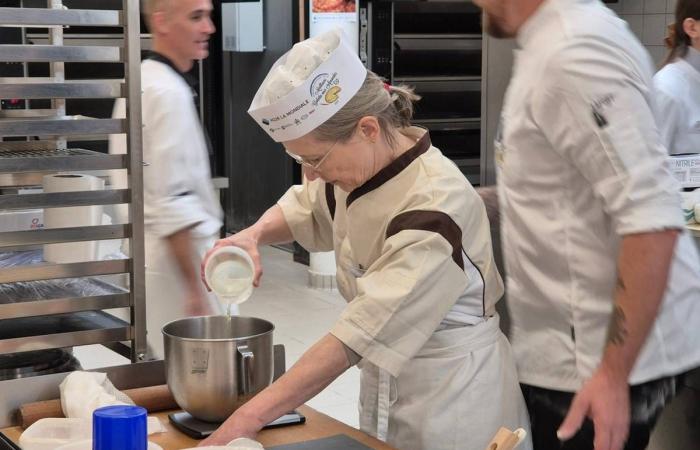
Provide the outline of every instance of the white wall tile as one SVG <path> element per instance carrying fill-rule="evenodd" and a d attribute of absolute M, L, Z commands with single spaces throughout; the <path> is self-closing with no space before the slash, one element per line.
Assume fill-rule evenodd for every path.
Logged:
<path fill-rule="evenodd" d="M 644 15 L 644 19 L 642 41 L 645 45 L 650 45 L 655 46 L 659 45 L 663 46 L 665 36 L 666 24 L 666 14 L 650 14 Z"/>
<path fill-rule="evenodd" d="M 675 22 L 675 15 L 673 14 L 668 14 L 667 12 L 666 17 L 666 23 L 667 25 L 671 24 Z"/>
<path fill-rule="evenodd" d="M 644 0 L 625 0 L 623 4 L 622 10 L 623 14 L 642 14 L 644 11 Z"/>
<path fill-rule="evenodd" d="M 674 14 L 675 13 L 675 9 L 677 4 L 677 0 L 667 0 L 667 7 L 666 12 Z"/>
<path fill-rule="evenodd" d="M 605 6 L 606 6 L 617 13 L 618 15 L 622 14 L 624 1 L 629 1 L 627 0 L 620 0 L 616 3 L 606 3 Z"/>
<path fill-rule="evenodd" d="M 666 13 L 667 5 L 667 0 L 644 0 L 644 14 L 655 14 Z"/>
<path fill-rule="evenodd" d="M 646 46 L 646 47 L 650 54 L 656 66 L 658 69 L 665 58 L 667 53 L 667 50 L 665 46 Z"/>
<path fill-rule="evenodd" d="M 644 15 L 638 14 L 628 15 L 624 16 L 624 20 L 626 20 L 631 30 L 637 37 L 641 42 L 643 34 Z"/>

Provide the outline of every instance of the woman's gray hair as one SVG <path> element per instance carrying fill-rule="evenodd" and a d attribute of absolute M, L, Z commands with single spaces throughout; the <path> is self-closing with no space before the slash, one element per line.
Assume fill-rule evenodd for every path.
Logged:
<path fill-rule="evenodd" d="M 369 70 L 364 83 L 351 100 L 329 119 L 312 132 L 313 136 L 322 141 L 339 141 L 344 142 L 350 139 L 356 129 L 358 121 L 365 116 L 373 116 L 377 118 L 387 144 L 394 147 L 396 142 L 395 130 L 411 126 L 414 108 L 413 103 L 421 99 L 411 87 L 405 85 L 393 86 L 386 85 L 383 79 Z"/>

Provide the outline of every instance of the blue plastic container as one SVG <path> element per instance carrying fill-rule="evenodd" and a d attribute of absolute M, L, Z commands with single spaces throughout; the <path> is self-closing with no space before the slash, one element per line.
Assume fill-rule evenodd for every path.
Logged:
<path fill-rule="evenodd" d="M 137 406 L 107 406 L 93 411 L 93 450 L 147 450 L 147 412 L 144 408 Z"/>

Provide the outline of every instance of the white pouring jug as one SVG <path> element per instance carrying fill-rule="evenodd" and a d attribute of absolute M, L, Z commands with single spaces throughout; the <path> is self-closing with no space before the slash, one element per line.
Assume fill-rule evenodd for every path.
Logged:
<path fill-rule="evenodd" d="M 204 269 L 206 282 L 215 294 L 218 300 L 230 316 L 230 305 L 239 304 L 247 300 L 251 295 L 253 290 L 254 264 L 250 256 L 244 249 L 234 246 L 219 247 L 209 258 Z"/>

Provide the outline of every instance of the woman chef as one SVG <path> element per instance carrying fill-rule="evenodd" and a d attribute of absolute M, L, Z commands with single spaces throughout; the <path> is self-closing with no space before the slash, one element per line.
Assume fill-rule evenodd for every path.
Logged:
<path fill-rule="evenodd" d="M 656 90 L 657 122 L 663 142 L 671 154 L 700 153 L 700 0 L 678 0 L 675 13 L 676 21 L 671 28 L 667 43 L 670 50 L 664 66 L 654 77 L 654 86 Z"/>
<path fill-rule="evenodd" d="M 504 291 L 493 259 L 489 228 L 483 203 L 454 164 L 432 145 L 427 130 L 410 126 L 415 96 L 408 88 L 387 86 L 376 74 L 367 71 L 336 30 L 295 45 L 271 70 L 253 100 L 249 113 L 274 140 L 283 144 L 287 153 L 303 166 L 306 182 L 291 189 L 251 227 L 216 244 L 241 246 L 250 253 L 256 265 L 256 285 L 261 275 L 258 245 L 296 241 L 311 251 L 336 251 L 338 288 L 349 304 L 329 333 L 309 349 L 285 375 L 239 409 L 202 445 L 223 444 L 238 436 L 252 437 L 269 422 L 313 397 L 353 364 L 361 368 L 360 429 L 402 450 L 420 449 L 441 450 L 468 449 L 483 450 L 500 426 L 530 429 L 509 345 L 499 328 L 494 306 Z"/>

